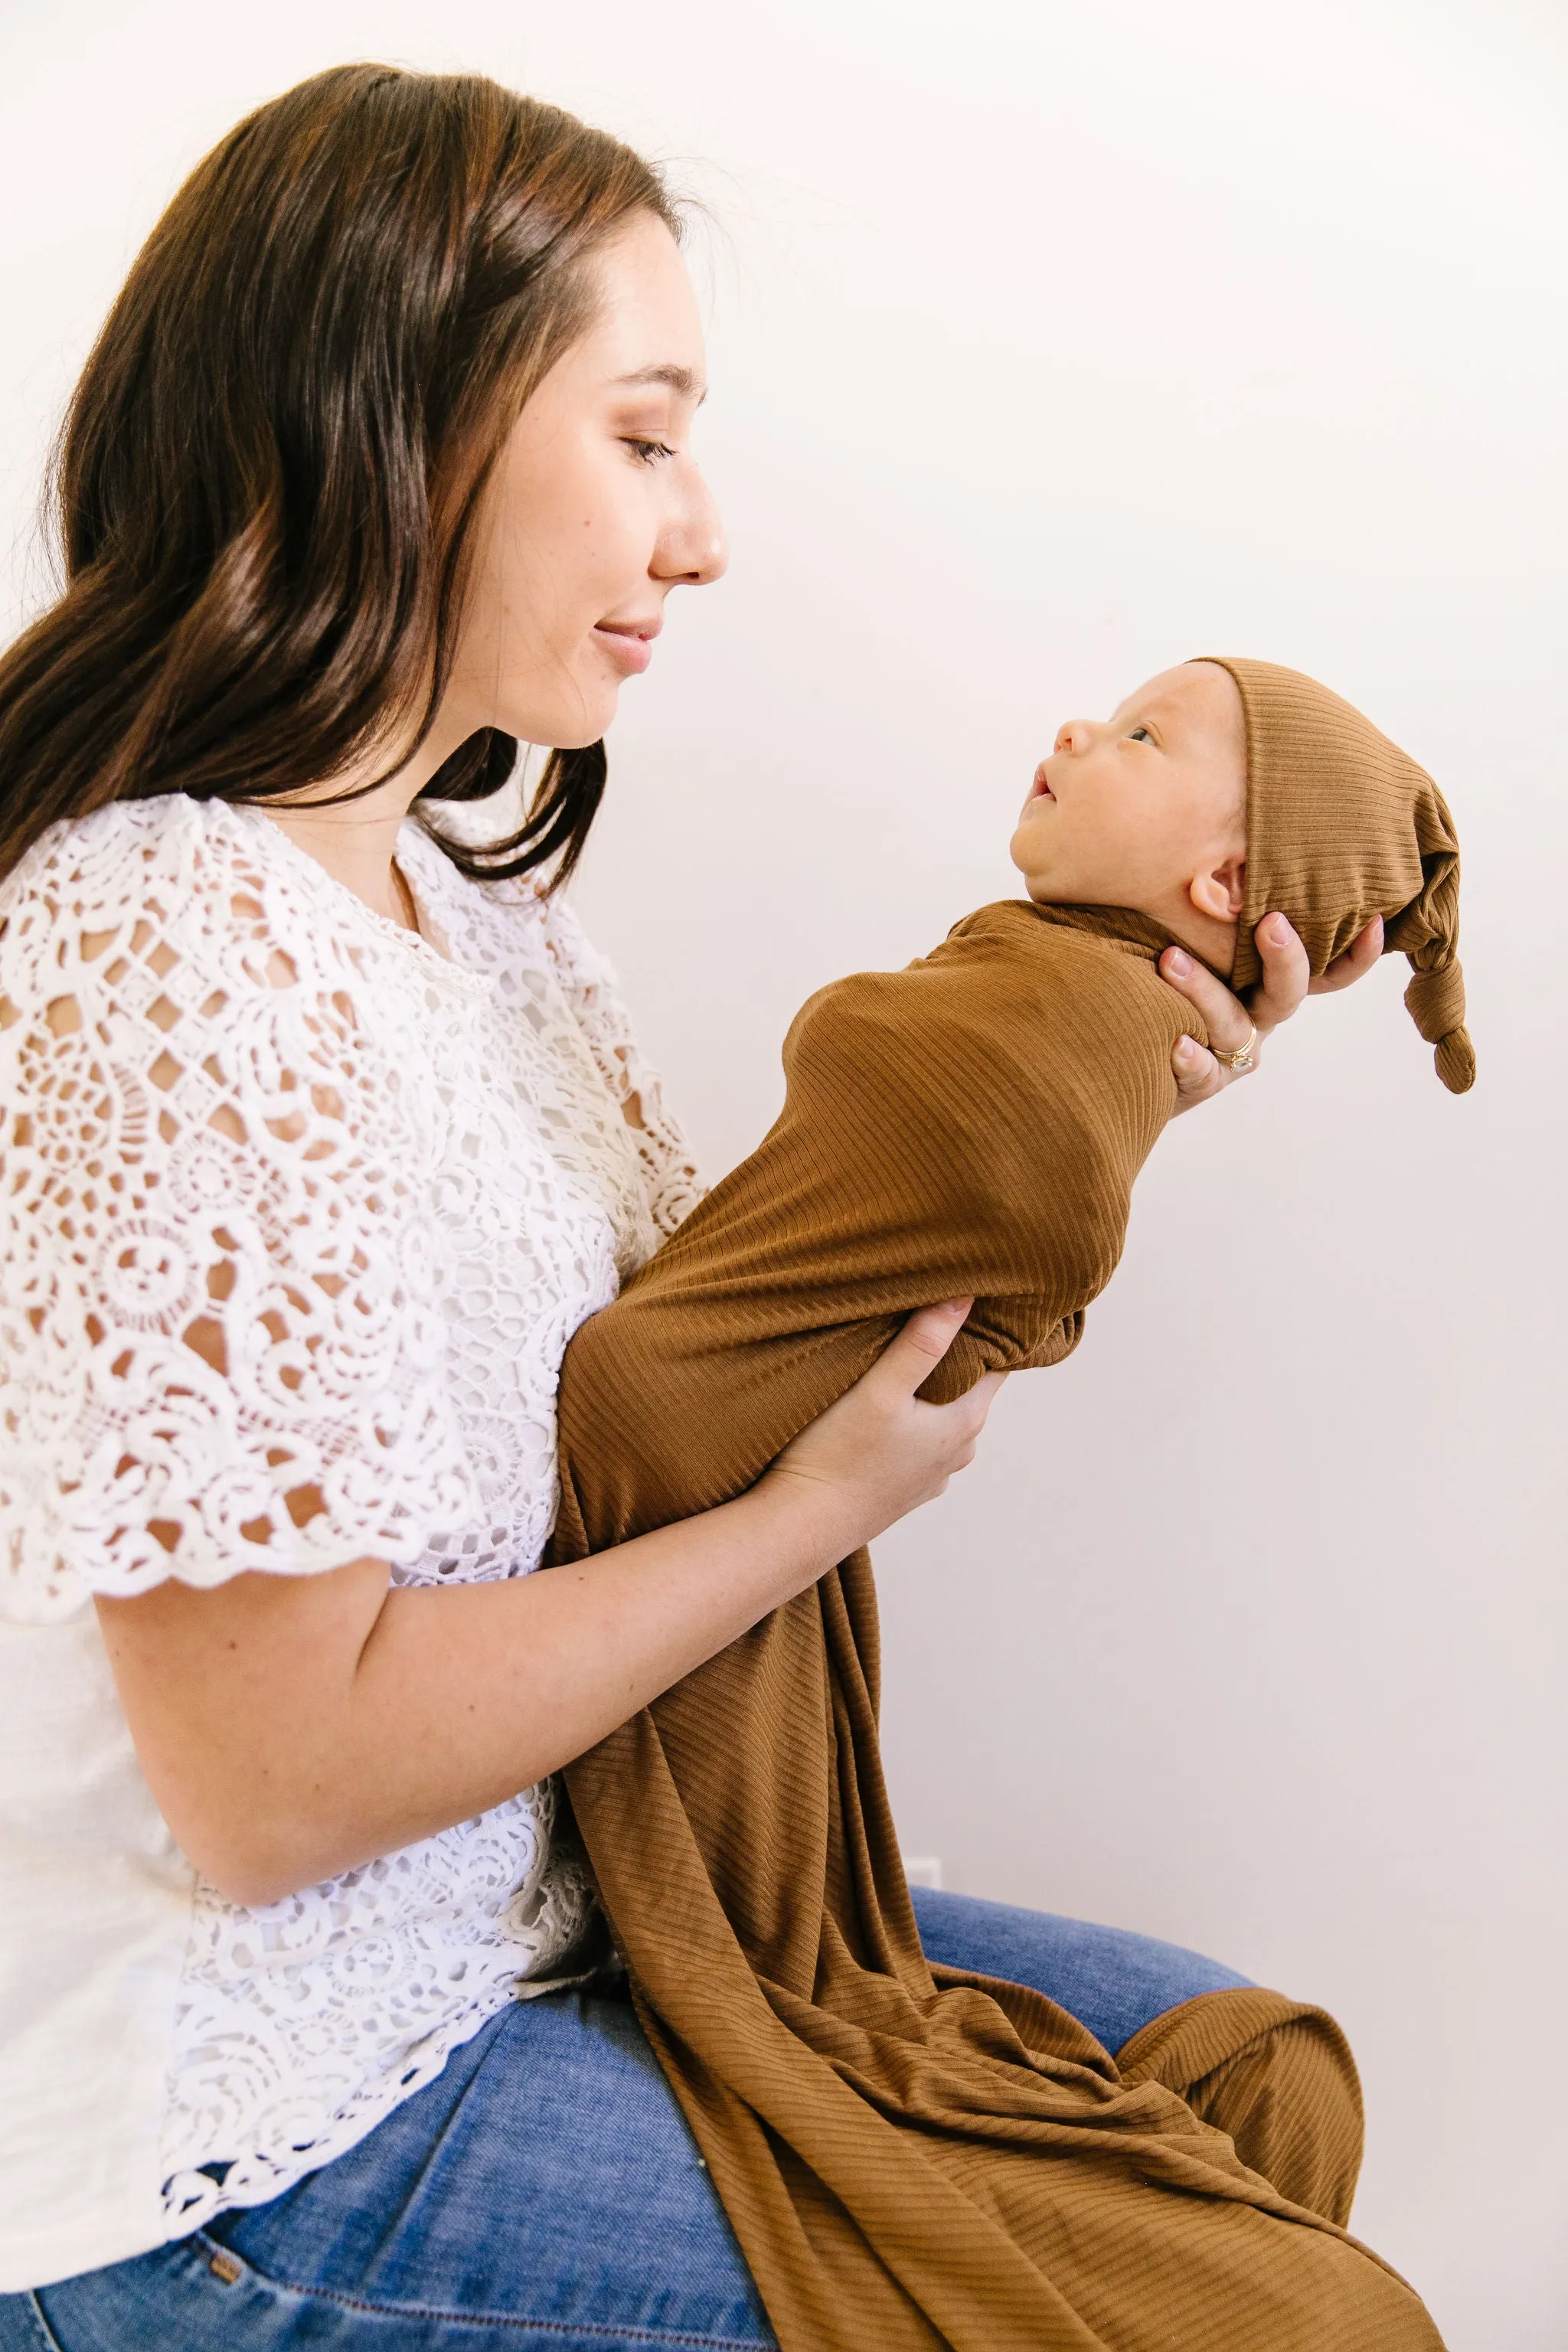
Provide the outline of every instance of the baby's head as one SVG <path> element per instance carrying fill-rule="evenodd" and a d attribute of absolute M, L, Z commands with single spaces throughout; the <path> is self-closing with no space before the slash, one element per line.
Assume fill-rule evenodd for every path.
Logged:
<path fill-rule="evenodd" d="M 1011 855 L 1037 902 L 1126 906 L 1151 917 L 1223 974 L 1231 971 L 1246 892 L 1247 746 L 1241 694 L 1230 672 L 1210 661 L 1192 661 L 1159 675 L 1125 699 L 1107 721 L 1071 719 L 1058 731 L 1054 751 L 1040 762 L 1011 845 Z"/>
<path fill-rule="evenodd" d="M 1457 957 L 1458 854 L 1449 813 L 1431 779 L 1347 703 L 1303 675 L 1264 663 L 1211 656 L 1162 673 L 1124 701 L 1108 722 L 1069 721 L 1039 767 L 1012 840 L 1012 856 L 1036 901 L 1125 907 L 1148 916 L 1239 989 L 1259 976 L 1253 930 L 1267 912 L 1283 911 L 1301 936 L 1316 976 L 1378 915 L 1385 921 L 1385 948 L 1405 950 L 1415 971 L 1405 1001 L 1423 1035 L 1436 1045 L 1438 1075 L 1457 1093 L 1474 1081 L 1474 1056 L 1464 1026 L 1464 986 Z"/>

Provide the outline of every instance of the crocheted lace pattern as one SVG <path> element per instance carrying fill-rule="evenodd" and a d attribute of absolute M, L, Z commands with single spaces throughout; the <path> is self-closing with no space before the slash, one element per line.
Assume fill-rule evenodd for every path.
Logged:
<path fill-rule="evenodd" d="M 412 822 L 398 841 L 423 937 L 375 917 L 260 812 L 170 798 L 111 806 L 51 831 L 0 890 L 0 1610 L 24 1622 L 69 1618 L 97 1595 L 134 1596 L 169 1577 L 209 1587 L 248 1569 L 299 1575 L 378 1555 L 408 1584 L 519 1575 L 538 1565 L 556 1507 L 554 1392 L 566 1341 L 700 1196 L 695 1167 L 633 1040 L 612 975 L 563 906 L 522 885 L 470 884 Z M 592 1897 L 579 1864 L 551 1839 L 553 1792 L 544 1786 L 418 1844 L 270 1906 L 238 1907 L 199 1882 L 174 2032 L 163 2146 L 172 2229 L 190 2230 L 220 2206 L 262 2200 L 362 2137 L 524 1983 L 543 1978 L 584 1927 Z"/>

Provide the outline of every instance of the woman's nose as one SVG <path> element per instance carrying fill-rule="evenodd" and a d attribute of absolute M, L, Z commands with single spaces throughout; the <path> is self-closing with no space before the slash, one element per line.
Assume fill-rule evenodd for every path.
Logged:
<path fill-rule="evenodd" d="M 660 539 L 652 567 L 656 575 L 670 584 L 710 584 L 723 576 L 729 562 L 728 544 L 716 501 L 704 478 L 693 467 L 685 497 Z"/>

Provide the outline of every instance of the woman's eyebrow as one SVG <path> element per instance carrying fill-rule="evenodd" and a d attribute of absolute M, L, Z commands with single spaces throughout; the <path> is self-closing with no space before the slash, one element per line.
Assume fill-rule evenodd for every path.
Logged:
<path fill-rule="evenodd" d="M 666 362 L 613 379 L 616 383 L 628 386 L 664 385 L 700 406 L 706 398 L 706 385 L 693 371 L 678 363 Z"/>

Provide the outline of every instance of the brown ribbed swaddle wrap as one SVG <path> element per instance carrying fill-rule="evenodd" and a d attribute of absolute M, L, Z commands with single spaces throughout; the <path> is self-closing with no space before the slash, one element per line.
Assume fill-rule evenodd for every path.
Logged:
<path fill-rule="evenodd" d="M 1265 1990 L 1206 1994 L 1137 2035 L 1116 2063 L 1069 2015 L 1028 1990 L 929 1969 L 921 1952 L 883 1786 L 877 1740 L 878 1642 L 870 1565 L 862 1553 L 769 1618 L 569 1769 L 570 1796 L 645 2027 L 697 2136 L 786 2352 L 1428 2352 L 1439 2341 L 1414 2293 L 1322 2215 L 1346 2211 L 1360 2144 L 1353 2070 L 1331 2020 Z M 569 1349 L 561 1392 L 563 1497 L 555 1558 L 575 1559 L 732 1497 L 871 1363 L 905 1313 L 955 1295 L 974 1295 L 974 1312 L 927 1393 L 956 1396 L 984 1369 L 1049 1365 L 1068 1352 L 1121 1250 L 1133 1179 L 1173 1108 L 1170 1048 L 1192 1019 L 1152 970 L 1164 936 L 1133 915 L 1009 904 L 985 908 L 910 971 L 840 982 L 806 1005 L 785 1044 L 788 1101 L 773 1130 Z M 1280 2133 L 1278 2091 L 1321 2108 L 1319 2132 Z M 1041 1658 L 1041 1695 L 1083 1662 Z M 1116 1737 L 1112 1664 L 1095 1663 L 1107 1683 L 1107 1738 Z M 1288 2191 L 1247 2169 L 1219 2122 Z M 1207 1736 L 1173 1695 L 1177 1736 Z"/>

